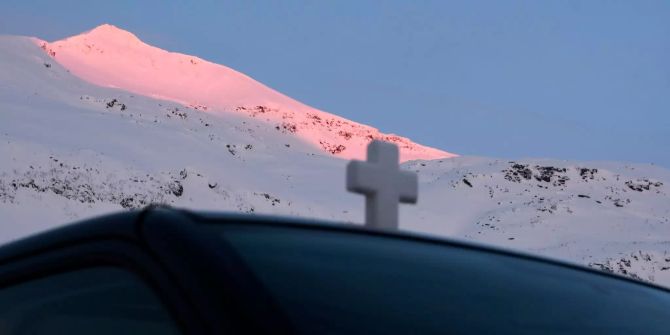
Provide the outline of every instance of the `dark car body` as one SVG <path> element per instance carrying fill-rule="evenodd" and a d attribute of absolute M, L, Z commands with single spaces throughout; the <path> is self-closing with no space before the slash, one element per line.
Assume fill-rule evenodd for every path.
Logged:
<path fill-rule="evenodd" d="M 662 288 L 570 264 L 478 245 L 397 232 L 372 230 L 351 225 L 282 218 L 220 213 L 200 213 L 156 207 L 106 216 L 40 234 L 0 247 L 0 334 L 143 333 L 147 334 L 314 333 L 362 334 L 387 333 L 584 333 L 666 333 L 670 326 L 670 292 Z"/>

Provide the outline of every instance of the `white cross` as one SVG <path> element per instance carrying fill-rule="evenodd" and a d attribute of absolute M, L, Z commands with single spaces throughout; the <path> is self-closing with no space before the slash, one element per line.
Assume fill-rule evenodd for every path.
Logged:
<path fill-rule="evenodd" d="M 418 178 L 415 173 L 399 170 L 399 152 L 396 144 L 375 140 L 368 145 L 367 152 L 367 162 L 355 160 L 349 162 L 347 168 L 347 191 L 364 194 L 366 198 L 366 214 L 365 225 L 374 228 L 398 229 L 398 203 L 416 203 L 418 195 Z"/>

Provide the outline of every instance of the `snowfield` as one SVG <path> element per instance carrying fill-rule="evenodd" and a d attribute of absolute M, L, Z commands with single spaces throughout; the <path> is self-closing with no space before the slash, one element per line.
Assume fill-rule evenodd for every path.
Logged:
<path fill-rule="evenodd" d="M 311 108 L 270 89 L 233 70 L 191 56 L 169 53 L 142 43 L 131 34 L 110 26 L 103 26 L 85 34 L 53 43 L 25 37 L 0 36 L 0 238 L 3 242 L 90 216 L 160 203 L 185 208 L 288 215 L 357 223 L 363 221 L 363 198 L 345 191 L 345 158 L 361 158 L 369 138 L 390 139 L 400 145 L 405 169 L 419 173 L 419 203 L 415 206 L 401 206 L 401 229 L 486 243 L 562 259 L 670 286 L 670 171 L 659 166 L 610 162 L 579 162 L 538 159 L 511 160 L 474 157 L 459 157 L 441 150 L 424 147 L 399 136 L 382 134 L 375 129 Z M 180 78 L 189 78 L 182 88 Z"/>

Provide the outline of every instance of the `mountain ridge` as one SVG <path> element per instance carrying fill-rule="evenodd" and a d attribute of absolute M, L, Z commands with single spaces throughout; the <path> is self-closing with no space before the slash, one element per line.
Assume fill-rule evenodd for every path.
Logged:
<path fill-rule="evenodd" d="M 119 88 L 138 94 L 172 101 L 213 113 L 236 113 L 263 120 L 280 131 L 288 132 L 324 151 L 345 159 L 364 159 L 366 144 L 372 139 L 381 139 L 399 144 L 401 161 L 417 159 L 433 159 L 455 157 L 455 154 L 417 144 L 406 138 L 393 134 L 384 134 L 375 129 L 311 107 L 278 92 L 242 73 L 228 67 L 186 54 L 171 52 L 146 44 L 130 32 L 109 24 L 104 24 L 79 35 L 52 42 L 39 42 L 40 46 L 54 59 L 77 76 L 96 85 Z"/>
<path fill-rule="evenodd" d="M 218 113 L 86 82 L 70 73 L 30 38 L 0 36 L 0 233 L 0 241 L 10 240 L 91 216 L 159 204 L 191 209 L 259 213 L 336 221 L 346 224 L 359 224 L 364 219 L 363 197 L 345 192 L 345 161 L 308 143 L 287 131 L 279 131 L 260 117 L 250 117 L 245 113 Z M 670 286 L 670 171 L 660 166 L 614 162 L 592 162 L 539 159 L 512 160 L 481 157 L 457 157 L 446 159 L 416 160 L 403 163 L 399 168 L 419 174 L 419 200 L 415 206 L 400 206 L 400 229 L 483 243 L 558 258 L 644 280 Z"/>

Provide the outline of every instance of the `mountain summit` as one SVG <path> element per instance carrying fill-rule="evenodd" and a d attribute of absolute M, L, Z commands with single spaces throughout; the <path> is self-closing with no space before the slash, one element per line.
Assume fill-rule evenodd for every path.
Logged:
<path fill-rule="evenodd" d="M 89 31 L 85 33 L 88 36 L 96 36 L 102 39 L 110 39 L 119 41 L 134 42 L 141 42 L 137 36 L 130 32 L 110 24 L 102 24 Z"/>
<path fill-rule="evenodd" d="M 364 158 L 366 145 L 373 139 L 381 139 L 399 144 L 401 152 L 401 160 L 448 158 L 456 155 L 444 151 L 419 145 L 399 136 L 381 133 L 376 129 L 313 108 L 284 95 L 233 69 L 185 54 L 170 52 L 148 45 L 129 32 L 109 24 L 105 24 L 82 34 L 50 43 L 42 42 L 42 46 L 60 64 L 82 79 L 101 86 L 120 88 L 138 94 L 172 101 L 212 113 L 235 113 L 253 117 L 268 123 L 279 131 L 290 133 L 318 148 L 342 158 Z"/>

